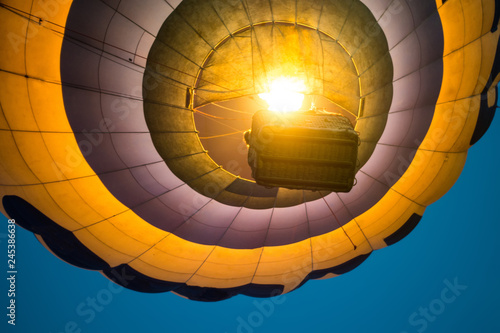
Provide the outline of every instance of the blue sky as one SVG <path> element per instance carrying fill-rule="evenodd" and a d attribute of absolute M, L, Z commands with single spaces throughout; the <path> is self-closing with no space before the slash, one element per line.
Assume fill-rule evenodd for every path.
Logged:
<path fill-rule="evenodd" d="M 441 199 L 427 209 L 421 222 L 410 235 L 397 244 L 374 252 L 370 258 L 352 272 L 333 279 L 309 282 L 297 291 L 272 299 L 257 299 L 241 296 L 217 303 L 203 303 L 186 300 L 170 293 L 156 294 L 141 294 L 114 285 L 97 272 L 83 270 L 64 263 L 48 252 L 32 234 L 20 228 L 16 232 L 16 261 L 18 272 L 16 283 L 16 327 L 7 324 L 8 286 L 6 278 L 1 284 L 2 320 L 2 332 L 103 332 L 109 330 L 117 332 L 294 332 L 392 332 L 396 333 L 449 332 L 500 332 L 500 259 L 500 221 L 498 217 L 499 156 L 500 122 L 497 116 L 486 135 L 469 150 L 468 160 L 461 176 L 453 188 Z M 0 226 L 0 247 L 5 254 L 2 267 L 7 277 L 7 219 L 2 216 Z"/>

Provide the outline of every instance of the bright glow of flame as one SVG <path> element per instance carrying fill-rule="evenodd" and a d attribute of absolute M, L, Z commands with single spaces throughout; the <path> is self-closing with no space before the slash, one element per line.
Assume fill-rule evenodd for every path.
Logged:
<path fill-rule="evenodd" d="M 269 111 L 286 112 L 298 111 L 301 107 L 304 99 L 304 95 L 303 93 L 306 89 L 304 82 L 295 78 L 281 77 L 272 81 L 270 92 L 259 94 L 259 97 L 266 101 L 269 106 Z"/>

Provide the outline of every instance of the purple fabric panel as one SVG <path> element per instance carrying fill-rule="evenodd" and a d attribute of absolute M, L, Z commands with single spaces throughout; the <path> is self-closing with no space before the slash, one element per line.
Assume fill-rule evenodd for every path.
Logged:
<path fill-rule="evenodd" d="M 230 227 L 235 230 L 244 231 L 254 231 L 267 230 L 270 224 L 271 217 L 273 213 L 273 209 L 253 210 L 254 209 L 243 208 L 240 212 L 236 217 Z"/>
<path fill-rule="evenodd" d="M 378 22 L 384 31 L 387 39 L 389 50 L 390 50 L 414 30 L 413 18 L 410 9 L 406 3 L 401 1 L 397 1 L 388 8 Z"/>
<path fill-rule="evenodd" d="M 420 66 L 423 67 L 436 61 L 442 59 L 442 49 L 435 45 L 444 45 L 444 37 L 442 31 L 442 27 L 439 14 L 437 10 L 433 15 L 423 22 L 416 30 L 419 39 L 421 59 L 421 63 Z"/>
<path fill-rule="evenodd" d="M 241 249 L 248 248 L 248 249 L 257 248 L 264 246 L 264 242 L 268 231 L 267 228 L 263 230 L 251 231 L 242 231 L 234 229 L 231 226 L 226 232 L 218 243 L 219 246 L 231 248 L 237 248 Z"/>
<path fill-rule="evenodd" d="M 185 183 L 172 173 L 165 163 L 166 162 L 154 163 L 156 164 L 147 165 L 147 167 L 153 177 L 157 180 L 159 184 L 169 189 L 177 188 Z"/>
<path fill-rule="evenodd" d="M 134 22 L 153 35 L 156 36 L 166 17 L 173 11 L 171 3 L 174 4 L 181 1 L 170 1 L 168 3 L 164 0 L 144 0 L 138 1 L 126 0 L 122 0 L 118 8 L 118 12 L 119 12 Z"/>
<path fill-rule="evenodd" d="M 208 198 L 192 190 L 188 185 L 185 184 L 168 192 L 161 196 L 159 199 L 164 205 L 177 212 L 185 216 L 189 217 L 193 215 L 200 209 L 208 203 L 211 199 Z"/>
<path fill-rule="evenodd" d="M 415 26 L 417 27 L 420 25 L 432 15 L 437 12 L 435 0 L 421 0 L 417 1 L 413 0 L 404 0 L 409 6 L 411 10 Z M 440 30 L 433 30 L 438 32 Z"/>
<path fill-rule="evenodd" d="M 380 144 L 376 146 L 373 156 L 363 167 L 361 171 L 377 179 L 383 175 L 387 170 L 389 170 L 391 165 L 396 158 L 398 153 L 399 147 L 396 146 Z"/>
<path fill-rule="evenodd" d="M 109 59 L 103 56 L 100 63 L 99 70 L 99 79 L 100 89 L 104 92 L 126 97 L 130 96 L 131 98 L 142 99 L 142 82 L 144 71 L 145 70 L 140 67 L 117 58 Z"/>
<path fill-rule="evenodd" d="M 99 92 L 98 69 L 101 51 L 93 49 L 81 43 L 70 40 L 66 42 L 64 47 L 61 52 L 61 58 L 67 60 L 61 62 L 61 72 L 64 73 L 61 79 L 63 86 L 69 86 L 80 87 L 83 89 Z"/>
<path fill-rule="evenodd" d="M 393 82 L 394 94 L 390 112 L 408 110 L 412 109 L 415 105 L 418 99 L 420 84 L 420 72 L 414 72 L 397 80 Z M 386 131 L 391 129 L 386 127 Z"/>
<path fill-rule="evenodd" d="M 404 139 L 401 143 L 401 146 L 406 147 L 418 148 L 426 135 L 434 115 L 435 105 L 429 105 L 423 107 L 417 108 L 413 110 L 413 116 L 411 126 L 407 133 L 406 137 Z"/>
<path fill-rule="evenodd" d="M 388 168 L 381 174 L 376 177 L 379 181 L 389 187 L 393 186 L 400 178 L 406 171 L 410 164 L 416 152 L 416 149 L 400 147 L 397 147 L 397 150 Z M 374 177 L 377 175 L 369 175 Z"/>
<path fill-rule="evenodd" d="M 112 194 L 121 202 L 128 207 L 132 208 L 154 198 L 152 194 L 147 192 L 137 181 L 133 176 L 130 169 L 112 172 L 100 175 L 100 178 Z"/>
<path fill-rule="evenodd" d="M 104 41 L 106 30 L 115 12 L 115 11 L 103 2 L 96 0 L 88 0 L 84 1 L 74 1 L 71 6 L 67 21 L 71 23 L 66 25 L 65 38 L 74 39 L 78 40 L 94 48 L 101 49 L 103 45 L 102 41 Z"/>
<path fill-rule="evenodd" d="M 107 4 L 112 7 L 112 8 L 116 10 L 116 9 L 121 1 L 122 0 L 100 0 L 103 2 Z"/>
<path fill-rule="evenodd" d="M 309 234 L 308 222 L 288 228 L 280 229 L 269 228 L 268 231 L 265 243 L 266 246 L 276 246 L 288 244 L 298 242 L 308 238 Z"/>
<path fill-rule="evenodd" d="M 64 87 L 64 104 L 67 111 L 67 116 L 74 132 L 84 132 L 99 131 L 97 132 L 107 131 L 107 125 L 103 122 L 102 117 L 99 92 L 90 90 L 70 87 Z"/>
<path fill-rule="evenodd" d="M 128 167 L 133 167 L 141 165 L 156 163 L 156 162 L 163 161 L 156 150 L 153 144 L 149 133 L 112 133 L 111 136 L 115 149 L 120 157 L 127 166 Z"/>
<path fill-rule="evenodd" d="M 107 120 L 108 127 L 110 132 L 136 132 L 149 133 L 149 130 L 145 121 L 142 100 L 122 97 L 114 95 L 105 94 L 101 94 L 101 104 L 103 117 Z"/>
<path fill-rule="evenodd" d="M 294 227 L 292 226 L 306 222 L 307 222 L 307 218 L 304 203 L 299 205 L 290 207 L 282 208 L 275 208 L 271 219 L 270 228 L 278 229 Z"/>
<path fill-rule="evenodd" d="M 309 223 L 309 227 L 311 236 L 320 235 L 334 230 L 338 228 L 339 224 L 336 220 L 331 211 L 323 199 L 321 199 L 314 201 L 305 203 L 307 210 L 307 216 Z"/>
<path fill-rule="evenodd" d="M 406 111 L 395 112 L 389 113 L 385 131 L 384 132 L 379 141 L 379 143 L 389 145 L 400 145 L 403 141 L 409 130 L 412 124 L 413 114 L 414 110 L 404 110 Z M 377 147 L 375 150 L 373 155 L 378 154 Z M 385 163 L 379 159 L 376 160 L 380 163 Z M 366 163 L 369 163 L 373 160 L 371 159 Z"/>
<path fill-rule="evenodd" d="M 381 199 L 387 192 L 389 188 L 388 186 L 375 179 L 372 178 L 363 173 L 359 173 L 355 176 L 358 180 L 358 184 L 363 183 L 364 187 L 368 189 L 359 195 L 355 198 L 347 196 L 342 193 L 339 193 L 339 197 L 344 201 L 349 212 L 352 216 L 358 216 L 363 213 L 369 209 Z"/>
<path fill-rule="evenodd" d="M 143 219 L 152 225 L 160 229 L 165 230 L 174 230 L 181 225 L 188 219 L 184 216 L 166 207 L 161 201 L 157 199 L 153 199 L 142 204 L 136 207 L 132 210 L 137 214 Z"/>
<path fill-rule="evenodd" d="M 152 176 L 148 170 L 146 166 L 140 166 L 135 168 L 130 169 L 133 176 L 136 180 L 146 191 L 155 196 L 161 195 L 167 192 L 168 189 L 159 184 Z"/>
<path fill-rule="evenodd" d="M 241 209 L 240 207 L 228 206 L 218 202 L 212 199 L 208 204 L 202 207 L 192 218 L 201 223 L 219 228 L 226 228 L 230 226 L 237 215 Z"/>
<path fill-rule="evenodd" d="M 106 33 L 104 51 L 112 54 L 124 60 L 132 59 L 133 60 L 136 49 L 144 32 L 145 31 L 132 21 L 117 13 L 113 16 Z"/>
<path fill-rule="evenodd" d="M 338 226 L 338 224 L 343 225 L 350 221 L 353 217 L 342 201 L 337 193 L 333 193 L 324 198 L 328 204 L 332 209 L 334 213 L 335 217 L 334 221 Z"/>
<path fill-rule="evenodd" d="M 225 233 L 228 227 L 216 227 L 204 224 L 197 221 L 193 219 L 190 219 L 178 227 L 174 232 L 177 236 L 190 241 L 203 244 L 218 244 L 222 237 Z"/>
<path fill-rule="evenodd" d="M 108 133 L 85 132 L 83 133 L 75 133 L 75 137 L 80 147 L 82 153 L 96 174 L 100 175 L 106 173 L 127 168 L 115 150 L 111 140 L 111 135 Z"/>
<path fill-rule="evenodd" d="M 420 65 L 420 50 L 418 38 L 416 33 L 413 32 L 394 47 L 390 52 L 394 67 L 394 80 L 398 79 L 416 71 L 417 71 Z"/>
<path fill-rule="evenodd" d="M 420 91 L 416 107 L 417 108 L 424 106 L 434 106 L 439 96 L 441 87 L 441 81 L 443 71 L 442 64 L 442 60 L 438 60 L 424 67 L 420 71 L 421 78 L 420 85 Z"/>
<path fill-rule="evenodd" d="M 388 8 L 389 6 L 393 1 L 394 0 L 361 0 L 370 10 L 376 19 L 378 20 Z"/>

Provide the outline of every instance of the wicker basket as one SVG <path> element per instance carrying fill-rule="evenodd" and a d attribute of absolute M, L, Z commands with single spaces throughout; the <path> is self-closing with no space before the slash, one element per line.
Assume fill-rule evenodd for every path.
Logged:
<path fill-rule="evenodd" d="M 312 111 L 282 115 L 268 111 L 259 111 L 253 115 L 252 130 L 246 133 L 245 138 L 249 146 L 248 161 L 252 169 L 252 175 L 258 184 L 270 187 L 278 186 L 292 189 L 325 190 L 340 192 L 349 192 L 354 185 L 359 138 L 348 119 L 339 114 L 331 114 Z"/>

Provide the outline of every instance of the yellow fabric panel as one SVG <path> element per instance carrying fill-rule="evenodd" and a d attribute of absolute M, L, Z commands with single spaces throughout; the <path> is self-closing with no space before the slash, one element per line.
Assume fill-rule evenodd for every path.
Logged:
<path fill-rule="evenodd" d="M 289 292 L 299 286 L 300 284 L 310 271 L 306 269 L 306 265 L 297 267 L 292 266 L 286 265 L 279 266 L 285 270 L 276 275 L 269 275 L 261 274 L 257 273 L 252 280 L 252 283 L 257 284 L 269 285 L 276 284 L 284 286 L 283 294 Z"/>
<path fill-rule="evenodd" d="M 467 155 L 466 151 L 461 153 L 457 153 L 443 154 L 439 153 L 440 157 L 434 157 L 434 159 L 439 159 L 443 161 L 442 166 L 436 176 L 431 181 L 429 176 L 427 178 L 430 182 L 423 192 L 415 199 L 415 201 L 426 206 L 431 204 L 440 198 L 451 188 L 458 178 L 464 167 Z"/>
<path fill-rule="evenodd" d="M 464 126 L 460 135 L 457 140 L 455 144 L 450 150 L 452 152 L 459 152 L 464 151 L 470 147 L 470 141 L 475 130 L 479 113 L 481 100 L 481 95 L 477 95 L 467 99 L 469 102 L 467 110 L 460 108 L 455 113 L 457 117 L 462 118 L 466 117 Z M 454 107 L 457 108 L 458 104 Z M 453 127 L 453 119 L 452 122 Z"/>
<path fill-rule="evenodd" d="M 485 34 L 491 31 L 491 28 L 493 23 L 495 11 L 495 0 L 482 0 L 482 9 L 483 13 L 482 26 L 482 34 Z"/>
<path fill-rule="evenodd" d="M 155 264 L 152 264 L 147 261 L 141 259 L 137 259 L 128 264 L 129 266 L 136 270 L 153 278 L 166 281 L 182 283 L 186 282 L 192 275 L 192 273 L 173 272 L 161 269 L 155 266 L 156 262 L 153 257 L 152 262 Z"/>
<path fill-rule="evenodd" d="M 261 248 L 251 249 L 233 249 L 217 246 L 215 248 L 206 261 L 212 263 L 216 264 L 243 265 L 256 265 L 259 261 L 262 250 Z"/>
<path fill-rule="evenodd" d="M 187 274 L 189 278 L 197 271 L 202 264 L 204 259 L 196 260 L 178 256 L 174 254 L 167 253 L 163 251 L 159 250 L 158 245 L 145 252 L 137 259 L 157 268 L 168 272 L 172 272 L 180 274 Z M 145 274 L 150 275 L 150 271 L 140 271 Z M 170 235 L 167 239 L 171 237 Z M 188 280 L 182 281 L 184 282 Z"/>
<path fill-rule="evenodd" d="M 213 250 L 214 246 L 210 245 L 206 245 L 194 243 L 184 240 L 174 234 L 170 234 L 169 236 L 164 239 L 155 246 L 155 249 L 164 253 L 172 255 L 176 257 L 183 258 L 188 261 L 195 261 L 200 263 L 204 261 Z"/>
<path fill-rule="evenodd" d="M 447 55 L 463 46 L 465 41 L 465 37 L 464 34 L 466 29 L 464 25 L 464 14 L 461 0 L 446 1 L 438 10 L 442 24 L 444 36 L 444 49 L 443 54 Z"/>
<path fill-rule="evenodd" d="M 465 37 L 464 44 L 466 45 L 470 43 L 481 36 L 482 33 L 483 8 L 482 3 L 478 4 L 479 0 L 461 0 L 463 9 L 463 13 L 465 24 Z"/>
<path fill-rule="evenodd" d="M 2 0 L 1 2 L 6 5 L 10 7 L 13 7 L 20 10 L 25 12 L 29 12 L 32 6 L 32 2 L 30 1 L 26 1 L 22 2 L 18 0 Z"/>
<path fill-rule="evenodd" d="M 43 139 L 50 154 L 52 162 L 46 161 L 45 169 L 50 169 L 53 173 L 52 180 L 61 180 L 85 177 L 87 177 L 95 174 L 86 161 L 81 153 L 73 133 L 50 133 L 44 132 L 42 135 Z"/>
<path fill-rule="evenodd" d="M 229 288 L 236 287 L 248 284 L 252 282 L 254 266 L 242 265 L 245 267 L 224 265 L 209 263 L 204 263 L 196 273 L 196 274 L 191 277 L 187 283 L 189 285 L 193 285 L 202 287 L 225 288 Z M 245 273 L 252 272 L 249 274 Z"/>
<path fill-rule="evenodd" d="M 419 204 L 427 206 L 438 199 L 451 188 L 458 177 L 465 161 L 466 152 L 460 153 L 446 153 L 418 150 L 413 162 L 405 174 L 393 187 L 393 189 Z"/>
<path fill-rule="evenodd" d="M 129 246 L 127 245 L 118 249 L 113 248 L 108 244 L 99 239 L 104 236 L 98 232 L 113 230 L 118 231 L 113 227 L 112 229 L 104 227 L 98 227 L 92 228 L 92 232 L 88 229 L 81 229 L 73 233 L 86 247 L 105 261 L 112 267 L 125 263 L 132 261 L 136 256 L 128 254 L 121 252 Z M 96 225 L 97 226 L 105 223 L 104 222 Z M 131 247 L 135 247 L 132 244 Z"/>
<path fill-rule="evenodd" d="M 35 132 L 13 132 L 14 138 L 21 155 L 37 178 L 43 183 L 47 182 L 58 181 L 59 179 L 55 176 L 51 161 L 52 157 L 47 149 L 41 133 Z"/>
<path fill-rule="evenodd" d="M 457 95 L 460 88 L 463 76 L 464 64 L 464 52 L 462 48 L 456 51 L 447 55 L 443 59 L 443 78 L 440 95 L 438 99 L 437 104 L 456 100 Z"/>
<path fill-rule="evenodd" d="M 0 130 L 9 130 L 9 126 L 5 117 L 2 106 L 0 104 Z"/>
<path fill-rule="evenodd" d="M 66 226 L 63 221 L 56 220 L 56 222 L 63 227 L 72 231 L 80 228 L 103 220 L 105 218 L 100 215 L 91 208 L 88 205 L 74 189 L 70 182 L 66 181 L 58 182 L 44 184 L 44 185 L 49 194 L 58 205 L 69 216 L 79 224 L 79 227 L 68 228 L 71 226 Z"/>
<path fill-rule="evenodd" d="M 0 168 L 3 172 L 0 175 L 0 184 L 5 185 L 32 184 L 37 184 L 39 181 L 32 172 L 21 155 L 18 149 L 12 133 L 7 131 L 0 131 L 0 153 L 2 157 L 0 160 Z"/>
<path fill-rule="evenodd" d="M 464 62 L 465 66 L 463 68 L 464 73 L 463 74 L 460 88 L 457 97 L 459 99 L 470 97 L 474 92 L 474 90 L 477 84 L 481 69 L 481 65 L 483 60 L 482 53 L 482 46 L 481 39 L 478 39 L 464 46 Z"/>
<path fill-rule="evenodd" d="M 87 230 L 102 242 L 108 246 L 118 251 L 135 258 L 139 256 L 146 251 L 150 249 L 151 245 L 144 243 L 137 239 L 133 238 L 126 234 L 107 220 L 84 228 Z"/>
<path fill-rule="evenodd" d="M 370 253 L 372 249 L 365 236 L 357 224 L 357 220 L 352 220 L 341 228 L 332 231 L 323 235 L 316 236 L 311 238 L 313 261 L 314 263 L 313 270 L 318 270 L 333 267 L 341 264 L 362 254 Z M 353 242 L 357 246 L 354 250 Z"/>
<path fill-rule="evenodd" d="M 230 249 L 218 246 L 217 245 L 190 282 L 194 282 L 200 276 L 217 279 L 228 279 L 229 277 L 247 281 L 244 283 L 239 283 L 242 284 L 250 283 L 255 272 L 261 255 L 262 249 L 250 249 L 246 250 L 236 249 Z"/>
<path fill-rule="evenodd" d="M 37 80 L 28 80 L 28 87 L 30 94 L 31 105 L 36 122 L 40 131 L 61 132 L 72 132 L 71 128 L 65 113 L 61 88 L 61 85 L 49 83 Z"/>
<path fill-rule="evenodd" d="M 0 99 L 2 102 L 2 108 L 9 126 L 11 130 L 39 131 L 31 109 L 30 101 L 27 88 L 27 81 L 25 77 L 0 71 L 0 82 L 2 82 L 2 89 L 0 89 Z"/>
<path fill-rule="evenodd" d="M 404 225 L 413 214 L 423 215 L 425 207 L 417 204 L 405 197 L 395 191 L 391 190 L 380 200 L 378 204 L 357 218 L 357 222 L 372 246 L 374 250 L 382 248 L 386 246 L 384 239 L 391 235 Z"/>
<path fill-rule="evenodd" d="M 40 25 L 31 22 L 30 26 L 36 35 L 28 40 L 26 44 L 26 65 L 27 73 L 30 77 L 39 78 L 49 81 L 60 82 L 60 59 L 62 42 L 64 29 L 56 26 L 52 26 L 51 29 L 55 29 L 61 33 L 57 33 L 43 26 L 50 24 L 45 22 Z"/>
<path fill-rule="evenodd" d="M 50 195 L 46 188 L 42 185 L 34 185 L 30 186 L 23 186 L 24 193 L 21 197 L 25 200 L 30 203 L 36 203 L 34 206 L 42 213 L 52 220 L 56 222 L 60 225 L 70 230 L 74 230 L 82 226 L 79 223 L 71 218 L 66 212 L 61 209 Z"/>
<path fill-rule="evenodd" d="M 113 216 L 120 214 L 129 209 L 122 204 L 109 192 L 96 175 L 94 176 L 70 180 L 72 185 L 82 198 L 86 202 L 99 214 L 107 218 Z"/>
<path fill-rule="evenodd" d="M 251 282 L 259 284 L 281 284 L 285 286 L 285 290 L 290 290 L 297 286 L 306 276 L 312 270 L 312 263 L 311 244 L 309 239 L 297 243 L 273 247 L 264 247 L 262 253 L 254 278 Z"/>
<path fill-rule="evenodd" d="M 0 29 L 0 45 L 2 45 L 2 55 L 0 58 L 0 68 L 16 73 L 25 74 L 25 65 L 24 56 L 25 42 L 27 30 L 27 20 L 5 9 L 0 8 Z M 20 7 L 20 4 L 16 3 L 13 7 Z"/>
<path fill-rule="evenodd" d="M 69 11 L 73 1 L 71 0 L 44 0 L 40 1 L 34 1 L 33 3 L 32 14 L 43 19 L 41 23 L 42 26 L 46 26 L 55 29 L 54 25 L 59 25 L 64 26 L 66 22 Z"/>
<path fill-rule="evenodd" d="M 436 173 L 436 170 L 440 168 L 445 158 L 445 154 L 424 150 L 417 150 L 412 162 L 405 173 L 392 188 L 395 191 L 407 197 L 411 200 L 415 200 L 425 189 L 432 180 Z"/>
<path fill-rule="evenodd" d="M 132 211 L 128 210 L 116 216 L 113 216 L 107 220 L 122 232 L 128 236 L 140 242 L 149 246 L 153 246 L 169 234 L 169 233 L 163 230 L 157 228 L 153 226 L 145 221 L 141 219 Z"/>
<path fill-rule="evenodd" d="M 476 94 L 480 94 L 483 90 L 489 79 L 492 67 L 495 59 L 497 46 L 500 35 L 500 29 L 493 33 L 489 33 L 485 35 L 481 38 L 482 52 L 482 64 L 480 73 L 476 88 L 474 92 Z"/>
<path fill-rule="evenodd" d="M 457 151 L 452 149 L 455 147 L 463 151 L 469 148 L 470 136 L 468 138 L 464 138 L 463 130 L 469 118 L 469 112 L 471 105 L 471 98 L 457 100 L 456 102 L 450 102 L 437 105 L 435 111 L 433 120 L 424 140 L 419 149 L 425 150 L 445 152 L 455 152 Z M 459 139 L 467 139 L 467 144 L 458 146 L 456 144 Z"/>

